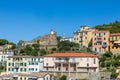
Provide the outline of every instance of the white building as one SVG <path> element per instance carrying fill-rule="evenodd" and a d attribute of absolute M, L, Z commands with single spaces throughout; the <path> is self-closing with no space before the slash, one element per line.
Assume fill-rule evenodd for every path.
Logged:
<path fill-rule="evenodd" d="M 32 72 L 38 72 L 42 71 L 43 67 L 43 59 L 41 58 L 35 57 L 37 58 L 34 57 L 30 59 L 32 60 L 29 61 L 29 65 L 28 66 L 30 74 Z"/>
<path fill-rule="evenodd" d="M 60 40 L 61 41 L 65 41 L 74 42 L 74 38 L 72 37 L 67 37 L 63 36 Z"/>
<path fill-rule="evenodd" d="M 39 72 L 43 70 L 43 60 L 41 56 L 36 57 L 34 56 L 12 56 L 8 57 L 6 69 L 6 72 L 9 73 L 15 74 L 22 73 L 26 73 Z"/>
<path fill-rule="evenodd" d="M 13 54 L 15 53 L 11 50 L 1 50 L 0 53 L 0 65 L 1 65 L 7 61 L 7 57 L 15 55 Z"/>

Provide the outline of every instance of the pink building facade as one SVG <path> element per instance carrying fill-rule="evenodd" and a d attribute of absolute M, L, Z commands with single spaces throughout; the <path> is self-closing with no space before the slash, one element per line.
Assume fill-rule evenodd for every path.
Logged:
<path fill-rule="evenodd" d="M 80 53 L 56 53 L 52 54 L 49 54 L 45 56 L 44 56 L 43 60 L 44 58 L 44 65 L 43 63 L 44 71 L 51 72 L 55 73 L 53 74 L 57 73 L 61 73 L 61 75 L 64 73 L 68 73 L 70 77 L 71 72 L 72 73 L 77 73 L 75 74 L 79 73 L 94 72 L 99 72 L 99 61 L 98 56 L 94 55 L 95 54 Z"/>
<path fill-rule="evenodd" d="M 109 44 L 110 32 L 106 30 L 96 30 L 93 32 L 92 43 L 92 50 L 97 53 L 102 53 L 100 54 L 107 52 L 105 51 L 109 51 Z"/>

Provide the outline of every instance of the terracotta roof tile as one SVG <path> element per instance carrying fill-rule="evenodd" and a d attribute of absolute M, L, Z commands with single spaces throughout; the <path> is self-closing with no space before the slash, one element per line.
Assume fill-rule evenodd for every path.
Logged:
<path fill-rule="evenodd" d="M 94 54 L 82 53 L 52 53 L 54 54 L 50 54 L 43 56 L 46 57 L 98 57 L 98 56 Z"/>

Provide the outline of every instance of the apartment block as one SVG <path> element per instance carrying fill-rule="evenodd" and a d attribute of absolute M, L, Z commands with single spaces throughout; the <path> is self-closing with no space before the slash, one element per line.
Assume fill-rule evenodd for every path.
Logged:
<path fill-rule="evenodd" d="M 92 50 L 97 53 L 106 53 L 104 52 L 109 51 L 109 44 L 110 32 L 106 30 L 95 30 L 92 35 L 93 36 L 92 39 Z"/>
<path fill-rule="evenodd" d="M 15 55 L 13 54 L 15 53 L 11 50 L 1 50 L 0 53 L 0 66 L 4 66 L 6 64 L 7 58 L 7 57 Z"/>
<path fill-rule="evenodd" d="M 82 47 L 88 47 L 88 45 L 92 38 L 92 34 L 94 30 L 94 29 L 89 28 L 91 27 L 86 26 L 82 26 L 79 30 L 74 33 L 74 42 L 79 44 L 81 48 Z"/>
<path fill-rule="evenodd" d="M 110 36 L 110 51 L 114 54 L 120 54 L 120 33 L 111 33 Z"/>
<path fill-rule="evenodd" d="M 6 72 L 9 73 L 15 74 L 20 73 L 27 73 L 38 72 L 42 71 L 43 67 L 43 59 L 41 57 L 27 56 L 12 56 L 8 57 L 8 58 L 6 66 Z"/>
<path fill-rule="evenodd" d="M 82 73 L 95 72 L 99 72 L 99 61 L 98 56 L 94 55 L 95 54 L 81 53 L 53 53 L 55 54 L 51 54 L 45 55 L 43 61 L 44 59 L 44 66 L 43 64 L 44 68 L 44 71 L 54 73 L 55 76 L 58 72 L 59 73 L 62 75 L 65 73 L 67 73 L 67 76 L 71 76 L 69 75 L 74 74 L 76 75 L 73 77 L 77 76 L 78 73 Z"/>

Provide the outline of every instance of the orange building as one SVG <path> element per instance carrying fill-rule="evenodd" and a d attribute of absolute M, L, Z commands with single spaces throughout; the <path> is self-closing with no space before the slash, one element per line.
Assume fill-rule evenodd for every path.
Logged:
<path fill-rule="evenodd" d="M 92 50 L 97 53 L 106 53 L 104 52 L 109 51 L 109 44 L 110 32 L 106 30 L 96 30 L 93 32 L 92 43 Z"/>

